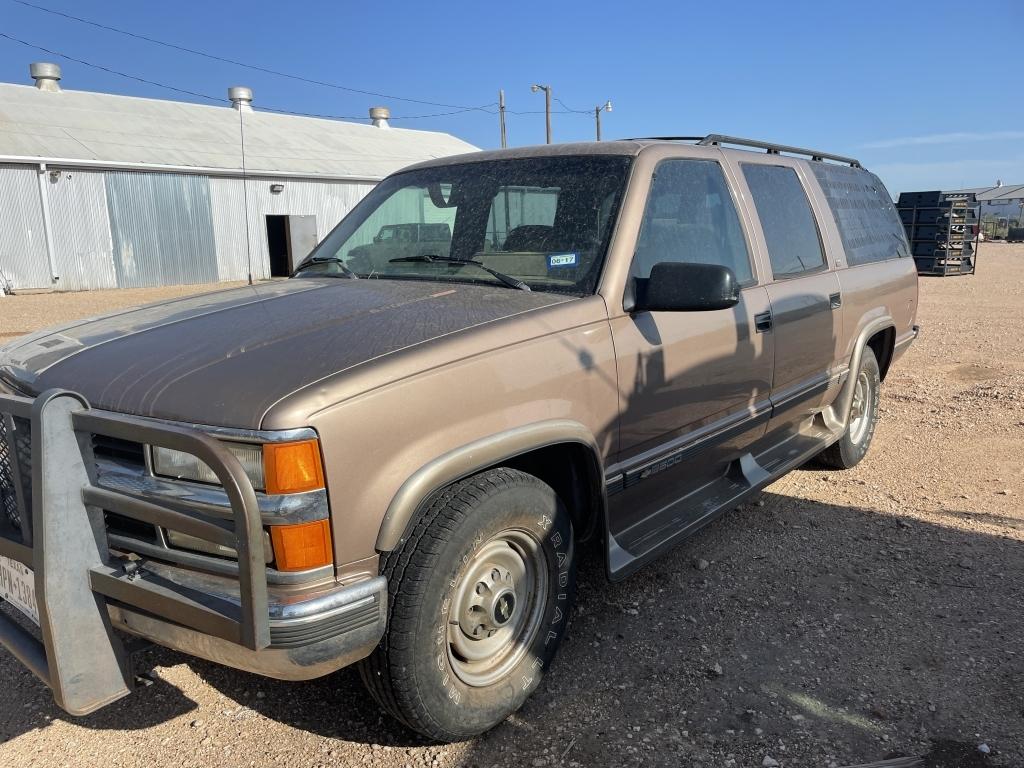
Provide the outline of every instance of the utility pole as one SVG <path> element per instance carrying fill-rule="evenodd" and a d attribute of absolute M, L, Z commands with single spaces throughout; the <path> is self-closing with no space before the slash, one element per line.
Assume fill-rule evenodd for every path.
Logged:
<path fill-rule="evenodd" d="M 550 85 L 543 85 L 535 84 L 530 87 L 532 92 L 543 90 L 545 94 L 545 112 L 546 134 L 546 143 L 551 145 L 552 141 L 551 110 L 552 94 L 552 89 Z"/>
<path fill-rule="evenodd" d="M 500 131 L 500 144 L 501 148 L 507 148 L 507 133 L 505 117 L 505 112 L 506 110 L 504 90 L 502 88 L 499 92 L 499 109 Z"/>
<path fill-rule="evenodd" d="M 551 101 L 552 95 L 551 88 L 545 88 L 545 113 L 546 135 L 546 144 L 552 144 L 551 110 Z"/>
<path fill-rule="evenodd" d="M 609 99 L 605 104 L 594 108 L 595 121 L 596 125 L 596 139 L 599 143 L 602 139 L 601 130 L 601 112 L 603 111 L 612 112 L 612 104 Z"/>

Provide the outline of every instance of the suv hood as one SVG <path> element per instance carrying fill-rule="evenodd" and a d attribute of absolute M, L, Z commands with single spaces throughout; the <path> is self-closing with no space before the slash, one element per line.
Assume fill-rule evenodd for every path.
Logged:
<path fill-rule="evenodd" d="M 568 296 L 470 284 L 416 281 L 321 279 L 298 279 L 234 289 L 157 304 L 33 334 L 0 350 L 0 373 L 16 387 L 32 395 L 54 387 L 78 391 L 93 407 L 145 416 L 210 425 L 258 429 L 267 410 L 278 400 L 331 374 L 338 373 L 396 351 L 481 324 L 572 299 Z"/>

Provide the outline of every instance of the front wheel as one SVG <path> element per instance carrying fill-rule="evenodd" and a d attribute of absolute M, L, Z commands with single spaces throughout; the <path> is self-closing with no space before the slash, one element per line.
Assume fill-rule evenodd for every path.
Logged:
<path fill-rule="evenodd" d="M 818 455 L 817 460 L 828 467 L 839 469 L 851 468 L 860 462 L 868 451 L 877 425 L 880 394 L 880 372 L 877 360 L 871 347 L 866 347 L 863 352 L 860 369 L 857 373 L 847 428 L 838 441 Z"/>
<path fill-rule="evenodd" d="M 364 683 L 381 706 L 410 727 L 432 739 L 447 742 L 469 738 L 492 728 L 521 706 L 538 685 L 565 632 L 575 592 L 575 561 L 572 525 L 567 511 L 552 488 L 533 476 L 507 468 L 498 468 L 460 482 L 443 491 L 427 509 L 406 541 L 386 557 L 382 571 L 389 581 L 389 624 L 379 647 L 359 666 Z"/>

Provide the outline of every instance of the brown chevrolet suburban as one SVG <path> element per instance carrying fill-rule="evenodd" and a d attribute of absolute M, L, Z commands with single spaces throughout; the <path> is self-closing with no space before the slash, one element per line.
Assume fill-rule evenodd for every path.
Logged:
<path fill-rule="evenodd" d="M 882 380 L 916 335 L 917 276 L 900 221 L 882 183 L 852 158 L 712 134 L 702 138 L 645 139 L 484 152 L 419 164 L 382 181 L 300 265 L 291 279 L 167 302 L 34 334 L 0 350 L 0 595 L 28 618 L 0 611 L 0 642 L 53 690 L 57 703 L 73 715 L 90 712 L 128 693 L 134 680 L 124 641 L 131 636 L 273 678 L 306 681 L 358 662 L 366 685 L 382 707 L 413 729 L 443 742 L 471 737 L 499 723 L 535 690 L 566 632 L 573 604 L 576 554 L 581 540 L 600 542 L 610 579 L 621 579 L 780 476 L 812 459 L 839 470 L 860 462 L 873 440 Z M 380 233 L 427 224 L 450 233 L 425 250 L 423 238 L 389 238 L 384 260 Z"/>

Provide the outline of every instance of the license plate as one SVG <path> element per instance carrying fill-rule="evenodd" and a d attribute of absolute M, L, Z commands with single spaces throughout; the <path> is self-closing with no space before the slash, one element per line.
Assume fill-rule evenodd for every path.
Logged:
<path fill-rule="evenodd" d="M 32 570 L 20 563 L 4 556 L 0 556 L 0 597 L 10 603 L 39 625 L 38 605 L 36 601 L 35 592 L 34 574 Z"/>

